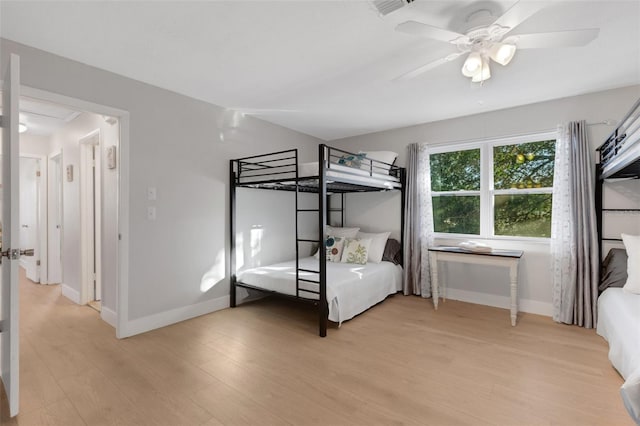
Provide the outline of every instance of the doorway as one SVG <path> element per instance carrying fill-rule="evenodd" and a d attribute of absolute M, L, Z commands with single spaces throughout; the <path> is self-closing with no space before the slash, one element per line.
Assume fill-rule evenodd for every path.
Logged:
<path fill-rule="evenodd" d="M 44 98 L 24 94 L 20 100 L 20 121 L 27 130 L 20 134 L 20 152 L 39 158 L 40 193 L 44 198 L 39 207 L 43 217 L 39 229 L 40 250 L 45 261 L 40 262 L 39 277 L 27 272 L 27 278 L 34 283 L 59 285 L 61 295 L 78 304 L 91 306 L 100 312 L 100 318 L 117 328 L 119 265 L 119 223 L 120 161 L 120 119 L 111 115 L 99 114 L 87 110 L 87 105 L 82 103 L 77 108 L 65 98 L 59 103 L 45 94 Z M 31 176 L 35 165 L 21 164 L 22 174 Z M 24 230 L 31 230 L 32 226 L 26 223 Z M 107 153 L 112 154 L 108 162 Z"/>
<path fill-rule="evenodd" d="M 43 159 L 37 156 L 27 155 L 20 155 L 19 160 L 20 164 L 19 169 L 19 203 L 20 207 L 19 216 L 20 229 L 19 233 L 20 247 L 34 248 L 34 256 L 24 256 L 20 258 L 20 266 L 25 269 L 26 277 L 35 283 L 46 282 L 46 271 L 42 274 L 41 266 L 44 260 L 46 266 L 46 247 L 43 247 L 46 242 L 46 235 L 43 231 L 43 226 L 46 222 L 46 193 L 42 187 Z"/>

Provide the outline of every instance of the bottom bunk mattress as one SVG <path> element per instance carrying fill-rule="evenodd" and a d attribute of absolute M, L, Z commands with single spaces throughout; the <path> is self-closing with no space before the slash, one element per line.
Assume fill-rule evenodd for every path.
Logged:
<path fill-rule="evenodd" d="M 609 359 L 614 367 L 626 381 L 621 388 L 621 394 L 627 409 L 636 422 L 640 423 L 640 295 L 631 293 L 619 288 L 609 288 L 600 295 L 598 302 L 598 314 L 597 333 L 607 340 L 609 347 Z"/>
<path fill-rule="evenodd" d="M 339 323 L 350 319 L 402 289 L 402 268 L 390 262 L 383 261 L 379 263 L 369 263 L 365 265 L 331 262 L 327 262 L 327 298 L 329 309 L 329 320 Z M 238 282 L 254 287 L 292 296 L 296 296 L 296 264 L 293 260 L 272 265 L 249 269 L 238 273 L 237 278 Z M 316 271 L 319 267 L 319 260 L 313 257 L 308 257 L 299 259 L 299 268 Z M 300 272 L 300 278 L 312 280 L 317 280 L 318 274 L 307 272 Z M 319 285 L 301 281 L 300 287 L 310 290 L 317 291 Z M 301 290 L 299 296 L 308 299 L 319 299 L 317 294 Z"/>

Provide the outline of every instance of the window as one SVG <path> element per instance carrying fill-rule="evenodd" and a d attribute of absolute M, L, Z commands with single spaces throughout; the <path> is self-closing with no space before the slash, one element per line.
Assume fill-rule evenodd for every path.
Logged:
<path fill-rule="evenodd" d="M 500 236 L 550 238 L 552 195 L 555 153 L 555 134 L 543 135 L 459 146 L 456 150 L 441 147 L 430 149 L 431 189 L 435 232 L 490 237 Z"/>

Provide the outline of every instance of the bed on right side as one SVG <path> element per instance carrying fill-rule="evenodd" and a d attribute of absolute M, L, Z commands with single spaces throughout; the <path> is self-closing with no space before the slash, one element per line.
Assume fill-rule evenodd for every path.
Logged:
<path fill-rule="evenodd" d="M 599 291 L 597 331 L 609 344 L 609 359 L 614 367 L 625 380 L 620 390 L 625 407 L 634 421 L 640 426 L 640 235 L 621 234 L 609 235 L 603 231 L 603 220 L 607 213 L 638 216 L 640 208 L 606 208 L 603 204 L 603 187 L 609 181 L 640 178 L 640 98 L 631 109 L 608 138 L 598 149 L 600 161 L 597 166 L 596 201 L 597 224 L 601 254 L 604 241 L 619 246 L 622 242 L 625 248 L 611 248 L 602 263 Z"/>

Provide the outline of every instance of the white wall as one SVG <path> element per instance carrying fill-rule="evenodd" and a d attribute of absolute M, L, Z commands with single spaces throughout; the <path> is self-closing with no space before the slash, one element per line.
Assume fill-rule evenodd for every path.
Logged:
<path fill-rule="evenodd" d="M 26 154 L 33 155 L 44 156 L 48 155 L 49 151 L 49 136 L 36 135 L 26 132 L 19 135 L 20 153 L 21 155 Z"/>
<path fill-rule="evenodd" d="M 354 152 L 361 150 L 392 150 L 399 153 L 398 164 L 405 165 L 407 144 L 422 143 L 434 144 L 511 136 L 555 129 L 559 123 L 583 119 L 590 123 L 597 123 L 609 119 L 621 119 L 640 96 L 640 85 L 623 88 L 453 119 L 332 141 L 330 145 Z M 521 263 L 519 293 L 521 310 L 547 314 L 551 314 L 551 281 L 549 247 L 547 243 L 524 243 L 517 241 L 495 241 L 485 241 L 496 248 L 524 249 L 526 253 Z M 506 307 L 508 306 L 508 273 L 504 271 L 468 265 L 454 264 L 442 268 L 449 288 L 449 297 Z M 607 184 L 604 203 L 611 208 L 625 208 L 640 207 L 640 181 Z M 358 203 L 347 202 L 351 217 L 356 217 L 359 223 L 368 224 L 380 223 L 381 216 L 399 228 L 399 215 L 395 209 L 369 202 L 358 209 Z M 628 232 L 640 233 L 640 215 L 622 217 L 611 215 L 604 225 L 614 234 L 619 233 L 622 226 Z M 594 151 L 594 164 L 596 157 L 595 150 L 612 131 L 614 127 L 603 125 L 589 126 L 590 145 Z M 437 241 L 443 244 L 458 244 L 455 240 Z"/>
<path fill-rule="evenodd" d="M 127 111 L 130 115 L 130 157 L 129 200 L 122 200 L 129 205 L 129 235 L 123 235 L 123 240 L 129 244 L 129 256 L 127 330 L 120 330 L 123 335 L 144 331 L 199 314 L 228 303 L 228 187 L 229 159 L 265 152 L 298 147 L 302 161 L 311 161 L 317 148 L 318 139 L 249 117 L 241 118 L 234 123 L 222 108 L 3 39 L 0 43 L 0 65 L 3 70 L 10 53 L 20 54 L 22 83 L 28 86 Z M 157 207 L 157 221 L 147 221 L 147 208 L 150 204 Z M 146 201 L 147 188 L 151 186 L 157 188 L 157 201 Z M 225 272 L 211 287 L 202 285 L 207 277 L 218 277 L 221 266 Z M 223 143 L 220 137 L 221 131 L 226 136 Z M 210 84 L 225 84 L 214 80 Z"/>

